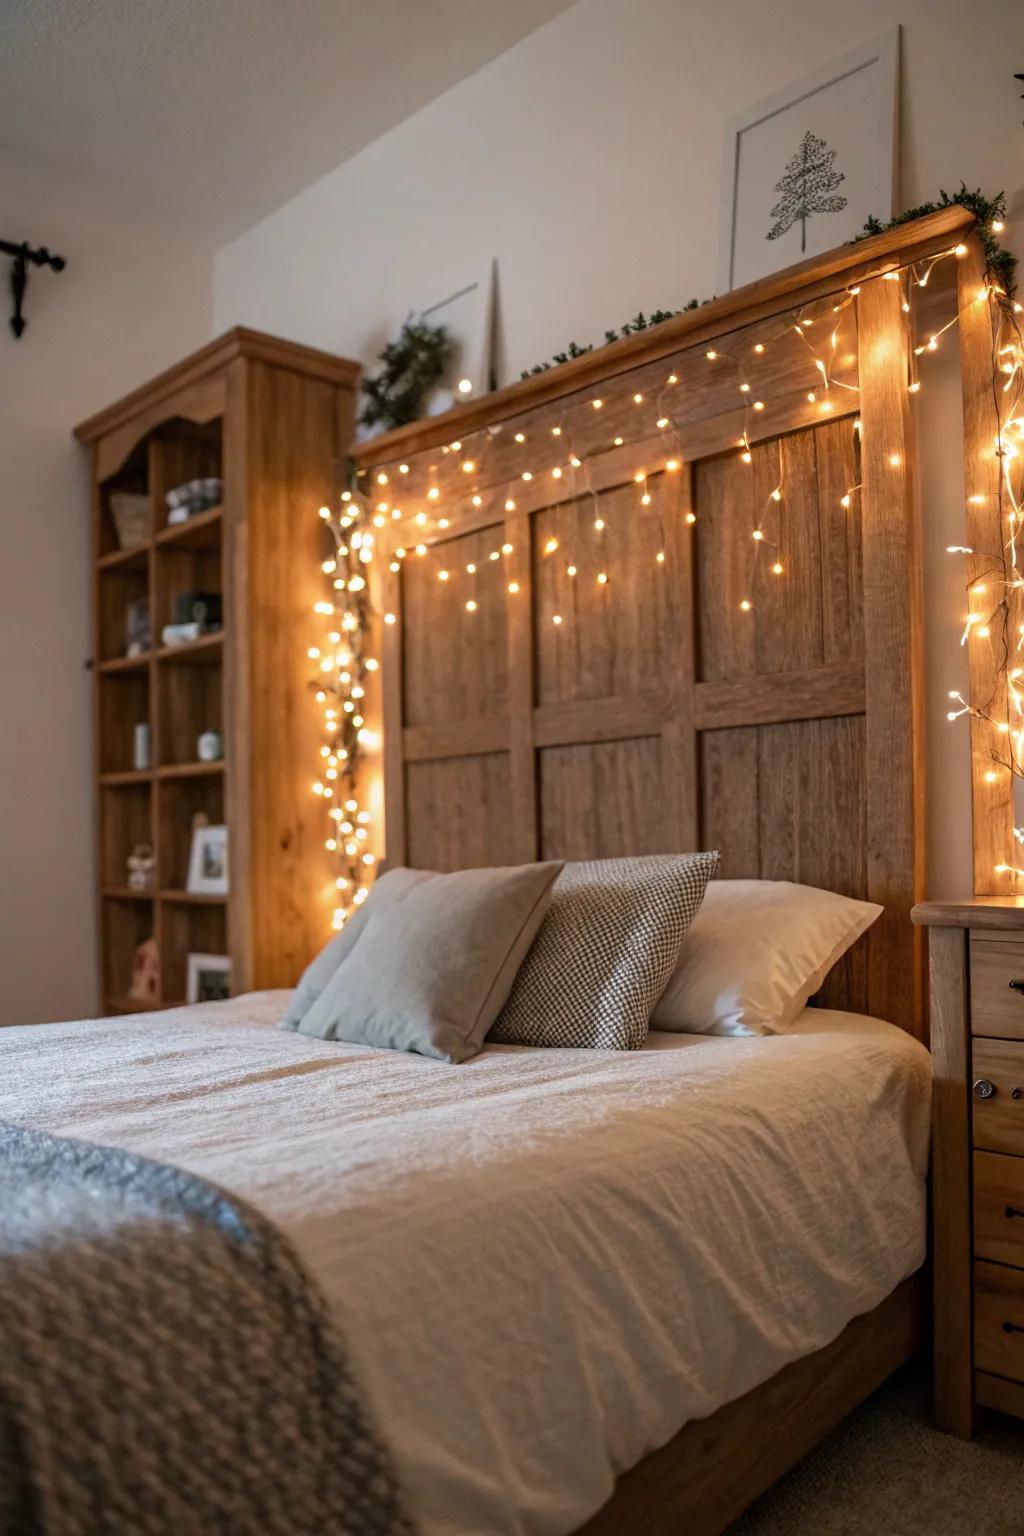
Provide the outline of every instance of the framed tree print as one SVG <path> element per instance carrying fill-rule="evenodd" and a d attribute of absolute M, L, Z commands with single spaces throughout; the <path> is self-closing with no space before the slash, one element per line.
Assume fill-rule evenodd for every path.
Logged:
<path fill-rule="evenodd" d="M 725 133 L 718 292 L 723 292 L 851 240 L 871 215 L 886 221 L 897 211 L 899 32 L 898 26 L 728 120 Z"/>

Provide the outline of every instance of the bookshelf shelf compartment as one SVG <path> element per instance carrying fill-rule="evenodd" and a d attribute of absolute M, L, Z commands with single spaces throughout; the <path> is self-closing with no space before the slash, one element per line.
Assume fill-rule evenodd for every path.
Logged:
<path fill-rule="evenodd" d="M 186 994 L 187 960 L 189 953 L 223 954 L 228 952 L 228 931 L 227 910 L 224 905 L 201 905 L 167 902 L 160 905 L 159 942 L 162 958 L 162 984 L 164 995 L 184 998 Z"/>
<path fill-rule="evenodd" d="M 158 780 L 156 826 L 159 860 L 160 896 L 162 900 L 173 900 L 180 893 L 185 898 L 191 848 L 193 819 L 202 815 L 210 825 L 220 825 L 226 822 L 224 782 L 222 775 L 187 775 L 171 779 Z"/>
<path fill-rule="evenodd" d="M 137 771 L 133 766 L 134 734 L 136 725 L 151 722 L 148 668 L 144 666 L 104 672 L 97 681 L 99 731 L 98 736 L 99 762 L 101 773 L 108 778 L 134 775 Z"/>
<path fill-rule="evenodd" d="M 149 588 L 148 563 L 101 567 L 97 571 L 98 600 L 100 607 L 100 620 L 97 632 L 96 655 L 101 664 L 126 661 L 129 644 L 129 612 L 133 605 L 150 601 L 149 614 L 153 615 Z"/>

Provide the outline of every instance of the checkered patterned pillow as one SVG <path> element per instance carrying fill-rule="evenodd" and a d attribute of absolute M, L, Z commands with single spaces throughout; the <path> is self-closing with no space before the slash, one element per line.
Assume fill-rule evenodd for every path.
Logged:
<path fill-rule="evenodd" d="M 650 1016 L 676 965 L 681 943 L 702 902 L 706 885 L 718 866 L 719 854 L 715 852 L 684 855 L 660 855 L 567 864 L 556 882 L 547 915 L 519 971 L 510 996 L 487 1037 L 491 1042 L 546 1046 L 604 1049 L 638 1049 L 646 1038 Z"/>

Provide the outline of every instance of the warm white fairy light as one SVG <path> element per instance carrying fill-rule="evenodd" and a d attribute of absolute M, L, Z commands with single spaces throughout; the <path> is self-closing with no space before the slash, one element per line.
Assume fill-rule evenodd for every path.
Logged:
<path fill-rule="evenodd" d="M 1004 746 L 992 746 L 990 766 L 980 776 L 990 786 L 1007 776 L 1012 780 L 1024 780 L 1024 691 L 1019 687 L 1024 671 L 1015 661 L 1024 644 L 1024 625 L 1020 618 L 1024 576 L 1017 559 L 1024 488 L 1015 444 L 1024 425 L 1020 417 L 1024 371 L 1024 347 L 1018 317 L 1022 309 L 994 284 L 987 284 L 973 298 L 989 304 L 993 343 L 993 395 L 998 429 L 991 450 L 999 464 L 998 505 L 991 508 L 1005 532 L 1000 545 L 985 555 L 985 571 L 968 579 L 968 595 L 972 605 L 964 621 L 961 645 L 990 647 L 996 686 L 987 689 L 991 703 L 979 707 L 955 690 L 948 695 L 955 706 L 946 713 L 951 721 L 967 716 L 986 724 Z M 1024 880 L 1024 869 L 1005 856 L 994 868 L 995 875 L 1009 876 L 1014 883 Z M 977 555 L 972 545 L 946 545 L 947 552 L 970 560 Z M 967 499 L 970 505 L 981 510 L 991 499 L 983 492 L 972 492 Z M 1019 848 L 1024 842 L 1024 827 L 1012 826 L 1012 838 Z M 948 325 L 934 335 L 925 350 L 932 350 Z M 1005 695 L 1005 710 L 1015 723 L 1004 717 L 998 702 Z"/>
<path fill-rule="evenodd" d="M 382 507 L 386 512 L 388 503 L 378 503 L 375 514 L 368 500 L 346 489 L 341 496 L 341 511 L 335 515 L 325 506 L 318 511 L 334 538 L 334 556 L 321 562 L 321 570 L 330 580 L 331 598 L 315 601 L 312 611 L 325 622 L 329 652 L 316 645 L 307 646 L 307 657 L 319 665 L 314 697 L 321 710 L 323 738 L 318 749 L 323 775 L 312 783 L 312 793 L 327 804 L 329 821 L 324 841 L 324 850 L 342 862 L 332 884 L 335 895 L 331 924 L 339 929 L 367 895 L 366 881 L 376 858 L 364 845 L 369 836 L 370 813 L 358 803 L 358 783 L 364 752 L 372 745 L 373 735 L 366 732 L 362 711 L 368 677 L 378 669 L 377 659 L 370 655 L 370 612 L 365 572 L 373 558 L 374 538 L 369 524 L 383 522 Z M 388 473 L 382 469 L 373 476 L 377 486 L 388 484 Z M 333 803 L 337 788 L 344 796 L 344 812 Z M 394 623 L 395 614 L 387 613 L 384 623 Z M 400 568 L 397 558 L 390 562 L 392 570 Z"/>

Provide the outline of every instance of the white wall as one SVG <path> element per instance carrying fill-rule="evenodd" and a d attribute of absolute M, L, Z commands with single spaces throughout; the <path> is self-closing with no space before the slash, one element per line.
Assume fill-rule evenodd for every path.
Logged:
<path fill-rule="evenodd" d="M 455 288 L 494 254 L 499 262 L 500 383 L 574 340 L 594 341 L 641 308 L 670 307 L 714 293 L 723 119 L 898 22 L 903 23 L 902 206 L 918 203 L 960 183 L 1012 194 L 1008 242 L 1024 248 L 1024 127 L 1005 36 L 1017 14 L 1016 0 L 906 0 L 897 11 L 885 0 L 840 10 L 803 0 L 768 6 L 752 0 L 714 7 L 691 0 L 579 0 L 575 6 L 306 190 L 216 256 L 213 310 L 217 329 L 239 321 L 370 362 L 411 306 Z M 958 622 L 963 606 L 961 575 L 942 550 L 961 538 L 962 483 L 956 389 L 937 369 L 936 389 L 922 393 L 928 671 L 930 894 L 962 894 L 970 885 L 969 771 L 965 728 L 945 722 L 946 690 L 964 681 Z"/>
<path fill-rule="evenodd" d="M 210 258 L 134 229 L 117 228 L 89 211 L 91 199 L 79 188 L 57 185 L 40 170 L 0 162 L 1 236 L 46 245 L 68 258 L 64 274 L 31 273 L 26 308 L 28 331 L 16 342 L 7 328 L 7 262 L 0 265 L 0 1025 L 88 1015 L 97 1011 L 93 882 L 94 832 L 90 679 L 83 666 L 91 651 L 88 455 L 71 437 L 73 425 L 208 339 L 211 325 Z"/>

